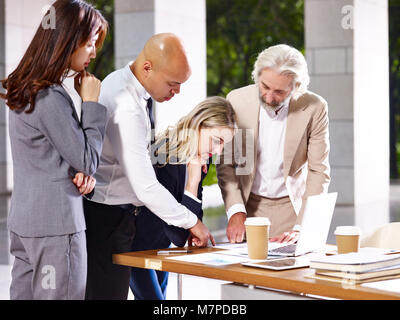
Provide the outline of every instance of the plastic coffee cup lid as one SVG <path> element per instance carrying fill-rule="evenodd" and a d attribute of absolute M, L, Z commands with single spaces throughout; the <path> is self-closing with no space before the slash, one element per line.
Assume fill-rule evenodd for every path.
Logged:
<path fill-rule="evenodd" d="M 250 217 L 245 220 L 245 225 L 252 226 L 258 226 L 269 225 L 271 224 L 269 219 L 265 217 Z"/>
<path fill-rule="evenodd" d="M 338 226 L 335 231 L 334 234 L 337 235 L 360 235 L 361 233 L 361 231 L 359 227 L 355 226 Z"/>

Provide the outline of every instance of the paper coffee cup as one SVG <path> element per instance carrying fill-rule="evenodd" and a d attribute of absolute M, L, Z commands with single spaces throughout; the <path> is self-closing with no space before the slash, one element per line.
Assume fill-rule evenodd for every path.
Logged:
<path fill-rule="evenodd" d="M 358 252 L 360 245 L 360 239 L 361 231 L 359 227 L 353 226 L 340 226 L 336 228 L 334 233 L 336 237 L 337 249 L 339 254 L 354 252 Z"/>
<path fill-rule="evenodd" d="M 247 241 L 248 255 L 250 259 L 259 260 L 266 259 L 268 255 L 268 241 L 269 235 L 270 221 L 268 218 L 260 217 L 250 217 L 245 220 L 246 235 Z"/>

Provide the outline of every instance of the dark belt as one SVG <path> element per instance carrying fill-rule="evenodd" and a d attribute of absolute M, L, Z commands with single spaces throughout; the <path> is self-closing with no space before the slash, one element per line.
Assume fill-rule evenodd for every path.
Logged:
<path fill-rule="evenodd" d="M 290 198 L 289 196 L 285 196 L 276 198 L 271 198 L 255 194 L 252 192 L 251 191 L 250 196 L 257 198 L 262 198 L 264 199 L 276 201 L 288 198 L 289 200 Z"/>
<path fill-rule="evenodd" d="M 115 207 L 121 209 L 125 212 L 129 214 L 134 214 L 136 216 L 140 213 L 141 207 L 138 207 L 131 204 L 121 204 L 119 205 L 112 205 L 110 206 Z"/>

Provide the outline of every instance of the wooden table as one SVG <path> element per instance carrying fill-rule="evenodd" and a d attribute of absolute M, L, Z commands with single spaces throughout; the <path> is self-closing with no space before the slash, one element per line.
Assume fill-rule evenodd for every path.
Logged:
<path fill-rule="evenodd" d="M 287 291 L 298 294 L 313 295 L 332 298 L 351 300 L 353 299 L 384 300 L 400 299 L 400 293 L 386 291 L 368 288 L 358 285 L 343 285 L 340 283 L 307 278 L 304 276 L 313 272 L 310 268 L 305 268 L 282 271 L 271 271 L 263 269 L 242 266 L 241 264 L 235 264 L 224 266 L 211 266 L 203 264 L 167 259 L 169 256 L 157 255 L 157 250 L 146 250 L 148 251 L 131 252 L 113 255 L 113 263 L 122 265 L 171 272 L 179 274 L 184 274 L 256 286 Z M 188 254 L 215 252 L 222 249 L 210 248 L 190 248 L 193 252 Z"/>

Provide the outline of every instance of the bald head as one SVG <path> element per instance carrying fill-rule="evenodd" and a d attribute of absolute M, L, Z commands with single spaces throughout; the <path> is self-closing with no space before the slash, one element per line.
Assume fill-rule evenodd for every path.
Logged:
<path fill-rule="evenodd" d="M 161 33 L 153 36 L 147 41 L 142 52 L 145 60 L 148 60 L 152 62 L 154 68 L 159 70 L 166 67 L 169 64 L 173 63 L 180 66 L 181 68 L 185 68 L 190 69 L 188 61 L 186 55 L 185 50 L 180 39 L 175 35 L 171 33 Z"/>
<path fill-rule="evenodd" d="M 161 102 L 170 100 L 175 94 L 179 93 L 181 84 L 187 81 L 191 74 L 191 71 L 185 51 L 181 41 L 177 36 L 171 33 L 161 33 L 153 36 L 147 41 L 143 49 L 131 67 L 133 73 L 139 81 L 156 101 Z"/>

